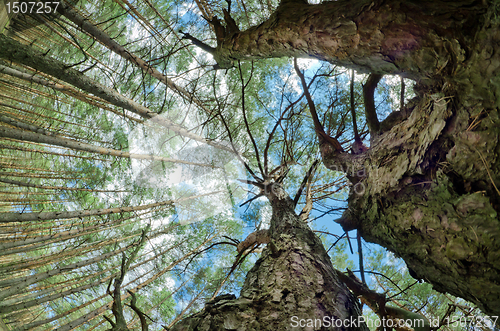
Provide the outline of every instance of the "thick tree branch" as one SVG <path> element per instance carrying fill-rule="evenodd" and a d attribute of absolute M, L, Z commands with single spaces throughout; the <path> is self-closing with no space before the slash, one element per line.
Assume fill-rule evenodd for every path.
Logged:
<path fill-rule="evenodd" d="M 440 63 L 453 62 L 456 55 L 448 50 L 444 43 L 436 43 L 436 35 L 439 39 L 445 30 L 437 29 L 442 16 L 458 10 L 465 19 L 454 21 L 442 37 L 450 39 L 463 37 L 462 25 L 474 26 L 482 6 L 470 6 L 470 1 L 457 1 L 448 3 L 441 1 L 435 3 L 427 2 L 423 5 L 409 2 L 395 0 L 387 1 L 330 1 L 312 6 L 304 1 L 282 1 L 280 5 L 267 21 L 243 31 L 227 35 L 218 45 L 215 58 L 221 68 L 231 68 L 235 60 L 252 60 L 275 57 L 312 57 L 363 72 L 402 74 L 410 78 L 425 79 L 439 73 Z M 472 37 L 476 31 L 470 28 L 465 34 Z M 457 32 L 455 37 L 450 35 Z"/>
<path fill-rule="evenodd" d="M 389 130 L 396 125 L 407 118 L 410 114 L 412 110 L 405 107 L 398 111 L 394 111 L 390 114 L 380 123 L 380 127 L 379 132 L 380 134 L 384 132 Z"/>
<path fill-rule="evenodd" d="M 269 134 L 268 133 L 268 137 L 264 151 L 263 161 L 264 163 L 264 175 L 267 176 L 271 174 L 269 174 L 268 163 L 269 160 L 268 155 L 269 149 L 275 133 L 277 129 L 285 118 L 285 114 L 290 110 L 303 98 L 304 94 L 303 94 L 295 101 L 290 103 L 281 114 L 280 117 L 276 122 L 273 128 Z"/>
<path fill-rule="evenodd" d="M 233 150 L 222 144 L 208 140 L 161 116 L 135 101 L 122 95 L 115 90 L 101 84 L 80 72 L 74 69 L 67 67 L 65 63 L 45 55 L 30 46 L 22 44 L 15 40 L 0 34 L 0 58 L 10 61 L 23 64 L 59 79 L 81 89 L 88 94 L 92 94 L 116 106 L 121 107 L 139 115 L 145 119 L 150 119 L 154 122 L 184 137 L 208 144 L 214 147 L 232 152 Z"/>
<path fill-rule="evenodd" d="M 234 33 L 240 32 L 240 31 L 236 22 L 230 15 L 231 7 L 231 2 L 232 1 L 228 0 L 228 9 L 223 8 L 223 14 L 225 23 L 225 27 L 219 18 L 213 15 L 210 9 L 205 2 L 201 3 L 200 1 L 196 0 L 198 7 L 202 13 L 204 18 L 205 18 L 212 28 L 216 35 L 217 45 L 221 45 L 226 37 Z M 187 33 L 179 31 L 184 34 L 184 39 L 188 39 L 192 41 L 195 45 L 212 54 L 215 54 L 216 49 L 202 42 L 196 38 Z M 216 68 L 220 68 L 219 65 L 215 65 Z"/>

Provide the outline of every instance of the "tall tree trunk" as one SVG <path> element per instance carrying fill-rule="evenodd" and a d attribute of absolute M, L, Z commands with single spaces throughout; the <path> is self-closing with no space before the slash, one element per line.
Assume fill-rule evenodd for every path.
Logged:
<path fill-rule="evenodd" d="M 89 265 L 96 262 L 105 260 L 105 259 L 118 254 L 125 251 L 133 245 L 130 245 L 125 247 L 109 253 L 85 260 L 67 265 L 63 267 L 54 269 L 41 273 L 34 275 L 30 275 L 23 277 L 4 279 L 0 281 L 0 288 L 6 288 L 0 292 L 0 299 L 4 299 L 18 293 L 23 289 L 30 285 L 44 280 L 55 275 L 85 266 Z M 0 312 L 2 312 L 1 307 Z"/>
<path fill-rule="evenodd" d="M 63 1 L 62 0 L 57 10 L 79 27 L 79 28 L 88 33 L 109 49 L 140 68 L 143 72 L 149 74 L 154 77 L 174 91 L 183 98 L 186 102 L 191 103 L 193 102 L 205 112 L 210 115 L 212 111 L 208 109 L 204 103 L 198 99 L 194 94 L 189 92 L 177 84 L 171 79 L 157 70 L 144 60 L 127 49 L 118 43 L 105 32 L 85 18 L 76 10 Z"/>
<path fill-rule="evenodd" d="M 278 184 L 269 184 L 265 190 L 273 211 L 269 232 L 270 242 L 264 250 L 261 257 L 247 275 L 239 298 L 226 294 L 206 303 L 204 310 L 183 320 L 173 327 L 171 331 L 204 330 L 289 330 L 293 329 L 320 330 L 367 330 L 365 323 L 359 323 L 360 307 L 356 298 L 339 279 L 323 246 L 321 241 L 305 223 L 294 213 L 294 203 Z"/>
<path fill-rule="evenodd" d="M 35 82 L 40 85 L 46 86 L 82 101 L 109 111 L 126 118 L 132 121 L 142 123 L 143 121 L 106 105 L 105 101 L 95 96 L 83 93 L 74 87 L 53 82 L 41 78 L 35 75 L 35 72 L 30 72 L 27 70 L 24 72 L 0 64 L 0 73 L 4 73 L 24 80 L 31 83 Z M 34 90 L 38 93 L 42 93 L 40 90 Z"/>
<path fill-rule="evenodd" d="M 136 292 L 152 283 L 152 282 L 171 270 L 176 266 L 194 254 L 195 254 L 204 246 L 215 238 L 217 234 L 214 234 L 209 237 L 202 243 L 185 254 L 154 275 L 133 288 L 129 288 L 131 291 Z M 100 315 L 104 314 L 107 310 L 111 309 L 112 303 L 108 303 L 97 308 L 93 311 L 82 316 L 65 325 L 59 327 L 57 331 L 69 331 L 74 329 L 80 325 L 88 322 Z M 30 325 L 24 326 L 18 330 L 28 330 L 36 325 L 43 325 L 43 322 L 35 322 Z M 122 286 L 124 288 L 138 281 L 142 276 L 139 277 Z M 123 301 L 131 295 L 127 293 L 121 296 L 121 300 Z"/>
<path fill-rule="evenodd" d="M 124 207 L 120 207 L 104 209 L 96 209 L 72 211 L 50 212 L 19 213 L 10 212 L 8 213 L 0 213 L 0 223 L 13 222 L 19 222 L 40 221 L 60 219 L 77 218 L 92 216 L 97 216 L 118 213 L 135 212 L 167 205 L 174 205 L 181 202 L 209 195 L 219 193 L 221 191 L 216 191 L 210 193 L 186 197 L 175 200 L 170 200 L 138 206 Z"/>

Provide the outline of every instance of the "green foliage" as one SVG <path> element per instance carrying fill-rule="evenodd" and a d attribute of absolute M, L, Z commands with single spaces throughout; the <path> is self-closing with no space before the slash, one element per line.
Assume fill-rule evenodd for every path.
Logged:
<path fill-rule="evenodd" d="M 201 16 L 206 14 L 194 3 L 175 0 L 133 2 L 105 0 L 97 1 L 73 1 L 78 12 L 118 43 L 180 87 L 188 97 L 143 71 L 135 62 L 126 60 L 64 18 L 22 30 L 9 29 L 9 33 L 34 48 L 74 69 L 158 114 L 152 121 L 105 101 L 102 95 L 90 95 L 59 80 L 13 63 L 7 66 L 62 86 L 54 89 L 4 74 L 0 74 L 1 114 L 43 129 L 54 135 L 99 147 L 168 158 L 181 162 L 134 160 L 40 143 L 10 139 L 0 139 L 0 177 L 25 181 L 33 186 L 2 185 L 0 211 L 41 212 L 91 211 L 130 207 L 132 210 L 66 218 L 58 216 L 50 220 L 2 224 L 1 245 L 12 245 L 0 261 L 0 281 L 32 282 L 3 298 L 10 300 L 1 307 L 29 303 L 1 316 L 10 326 L 30 329 L 63 328 L 106 330 L 109 326 L 102 315 L 111 316 L 113 280 L 119 277 L 123 258 L 132 255 L 146 225 L 152 225 L 146 241 L 131 264 L 120 291 L 124 297 L 129 289 L 137 294 L 139 308 L 152 318 L 151 329 L 160 330 L 178 317 L 198 310 L 216 293 L 238 293 L 246 274 L 259 256 L 253 253 L 228 276 L 235 261 L 235 243 L 256 229 L 268 228 L 271 215 L 269 204 L 263 198 L 241 205 L 261 192 L 236 180 L 254 179 L 240 161 L 244 161 L 261 178 L 264 171 L 278 175 L 287 174 L 282 185 L 293 199 L 314 161 L 320 159 L 316 135 L 306 100 L 290 59 L 269 59 L 256 62 L 246 61 L 227 71 L 215 70 L 213 58 L 182 38 L 180 29 L 211 45 L 216 45 L 213 32 Z M 344 69 L 315 61 L 300 61 L 326 133 L 343 138 L 341 144 L 348 150 L 353 137 L 350 109 L 349 73 Z M 368 258 L 367 268 L 385 274 L 393 281 L 375 277 L 369 282 L 373 289 L 397 295 L 397 301 L 415 311 L 421 309 L 429 317 L 443 317 L 449 303 L 465 303 L 434 292 L 427 284 L 417 284 L 400 293 L 414 282 L 401 262 L 381 251 L 374 251 Z M 321 215 L 332 216 L 343 209 L 349 188 L 345 176 L 320 164 L 299 199 L 296 211 L 300 213 L 310 200 L 315 203 L 308 220 L 328 250 L 339 236 L 321 222 Z M 270 17 L 279 2 L 250 0 L 232 3 L 231 14 L 242 30 Z M 380 86 L 377 110 L 381 118 L 397 107 L 399 85 L 387 81 Z M 342 239 L 328 251 L 334 265 L 338 270 L 354 269 L 355 265 L 347 252 L 347 241 Z M 367 141 L 361 96 L 363 76 L 356 76 L 354 97 L 357 122 L 363 137 Z M 240 158 L 192 139 L 194 134 L 236 149 Z M 226 2 L 212 3 L 208 5 L 212 15 L 222 18 Z M 128 307 L 123 311 L 131 329 L 138 327 L 138 318 Z M 183 135 L 160 123 L 167 120 L 184 128 Z M 148 204 L 157 204 L 149 209 L 139 208 Z M 185 165 L 186 161 L 208 165 Z M 17 21 L 28 26 L 36 23 Z"/>

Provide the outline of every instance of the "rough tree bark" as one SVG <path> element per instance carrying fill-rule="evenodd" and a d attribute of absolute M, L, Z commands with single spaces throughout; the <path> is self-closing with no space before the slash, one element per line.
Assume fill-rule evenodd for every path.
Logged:
<path fill-rule="evenodd" d="M 199 331 L 222 330 L 369 330 L 362 321 L 359 302 L 339 278 L 320 240 L 311 230 L 294 212 L 294 203 L 278 184 L 270 183 L 264 190 L 273 210 L 269 232 L 270 242 L 263 251 L 262 256 L 248 273 L 239 297 L 227 294 L 219 296 L 205 304 L 204 310 L 181 321 L 174 326 L 170 331 L 182 331 L 195 330 Z"/>
<path fill-rule="evenodd" d="M 313 57 L 366 72 L 382 74 L 398 74 L 415 79 L 417 96 L 407 107 L 410 115 L 374 134 L 369 151 L 359 155 L 352 155 L 322 146 L 323 162 L 329 169 L 346 171 L 354 187 L 349 198 L 349 208 L 339 221 L 346 230 L 359 229 L 366 241 L 379 243 L 402 257 L 416 276 L 431 283 L 437 290 L 450 293 L 476 303 L 487 314 L 500 315 L 500 226 L 498 213 L 500 209 L 500 148 L 498 143 L 500 132 L 498 109 L 500 101 L 500 38 L 498 5 L 490 1 L 335 1 L 314 5 L 292 0 L 282 2 L 270 19 L 245 31 L 228 34 L 221 39 L 213 52 L 219 67 L 230 67 L 235 60 L 281 57 Z"/>

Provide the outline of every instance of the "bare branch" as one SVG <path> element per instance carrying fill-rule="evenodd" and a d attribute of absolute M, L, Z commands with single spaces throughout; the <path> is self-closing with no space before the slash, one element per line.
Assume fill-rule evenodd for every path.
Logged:
<path fill-rule="evenodd" d="M 404 79 L 401 75 L 400 79 L 401 85 L 400 102 L 400 109 L 401 111 L 404 107 L 405 91 L 405 84 Z"/>
<path fill-rule="evenodd" d="M 200 40 L 191 35 L 191 34 L 183 32 L 182 30 L 179 30 L 180 33 L 184 35 L 183 36 L 182 39 L 186 39 L 190 40 L 193 44 L 197 46 L 206 52 L 211 53 L 209 54 L 214 54 L 216 49 L 206 44 Z"/>
<path fill-rule="evenodd" d="M 131 295 L 132 299 L 131 300 L 130 307 L 135 311 L 139 318 L 140 319 L 142 331 L 148 331 L 148 325 L 145 316 L 145 314 L 137 307 L 136 302 L 136 297 L 135 293 L 129 290 L 127 292 Z"/>
<path fill-rule="evenodd" d="M 309 92 L 308 86 L 305 81 L 304 75 L 303 75 L 298 67 L 296 57 L 294 60 L 294 66 L 295 70 L 301 81 L 302 86 L 304 91 L 304 93 L 308 102 L 310 112 L 313 120 L 316 133 L 320 142 L 326 142 L 333 147 L 334 150 L 338 152 L 342 152 L 344 151 L 337 139 L 333 138 L 326 134 L 323 127 L 320 122 L 317 114 L 315 105 Z"/>

